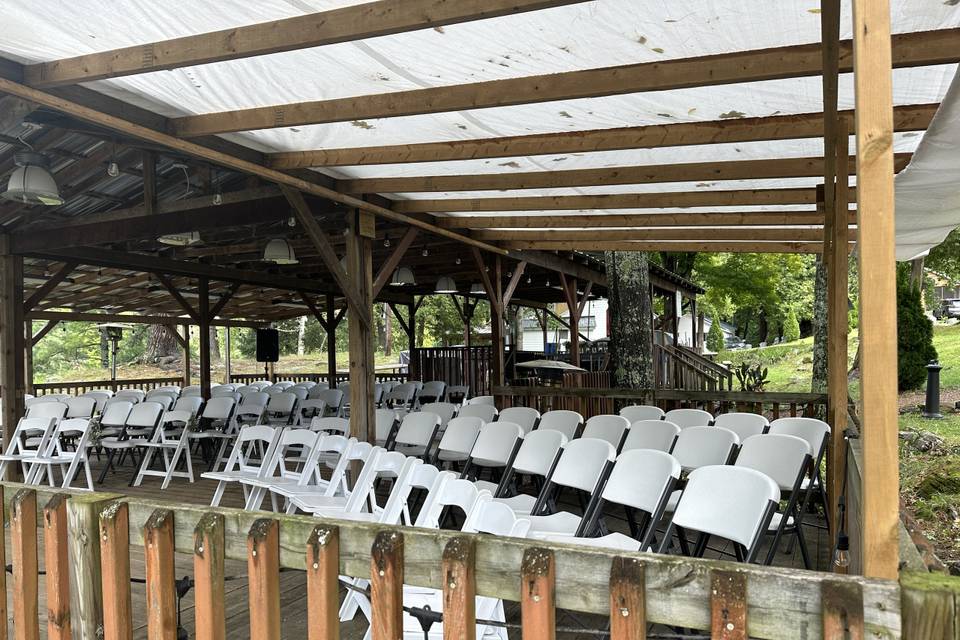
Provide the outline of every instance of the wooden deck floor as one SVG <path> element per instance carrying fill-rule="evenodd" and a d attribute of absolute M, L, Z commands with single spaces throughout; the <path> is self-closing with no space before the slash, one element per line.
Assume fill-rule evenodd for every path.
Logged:
<path fill-rule="evenodd" d="M 201 479 L 192 484 L 177 478 L 167 490 L 160 490 L 160 478 L 147 478 L 139 488 L 126 486 L 133 474 L 128 466 L 117 473 L 108 475 L 100 490 L 165 500 L 173 500 L 193 504 L 208 504 L 217 483 Z M 227 637 L 231 640 L 243 640 L 249 637 L 248 595 L 245 562 L 226 560 L 226 593 Z M 305 575 L 297 571 L 283 571 L 280 576 L 282 625 L 283 638 L 297 640 L 306 638 L 306 604 Z M 829 570 L 830 546 L 826 531 L 807 527 L 808 543 L 819 570 Z M 145 588 L 141 581 L 131 585 L 133 598 L 134 638 L 147 638 Z M 561 628 L 605 628 L 605 617 L 558 611 L 557 625 Z M 367 627 L 365 619 L 360 614 L 353 620 L 342 624 L 341 635 L 344 640 L 361 640 Z M 192 639 L 194 627 L 193 594 L 192 590 L 181 601 L 181 623 Z M 143 547 L 132 547 L 131 552 L 131 576 L 133 580 L 142 579 L 145 573 Z M 180 577 L 193 575 L 192 555 L 178 554 L 176 558 L 176 575 Z M 240 488 L 229 488 L 220 506 L 241 508 L 244 504 Z M 782 566 L 803 567 L 799 552 L 795 550 L 791 555 L 779 553 L 775 564 Z M 46 638 L 46 612 L 43 576 L 40 581 L 40 637 Z M 519 604 L 505 603 L 508 622 L 519 623 Z M 562 640 L 585 640 L 599 636 L 569 632 L 556 635 Z M 8 575 L 8 611 L 12 613 L 12 578 Z M 7 621 L 10 637 L 14 637 L 12 619 Z M 510 630 L 510 638 L 520 638 L 519 630 Z M 9 565 L 11 554 L 7 534 L 7 561 Z M 40 566 L 43 571 L 42 540 L 40 541 Z M 131 521 L 131 527 L 140 525 Z M 709 556 L 719 554 L 708 552 Z"/>

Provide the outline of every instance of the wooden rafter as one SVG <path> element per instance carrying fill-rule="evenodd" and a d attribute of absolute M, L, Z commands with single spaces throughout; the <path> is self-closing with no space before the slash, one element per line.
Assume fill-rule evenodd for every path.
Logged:
<path fill-rule="evenodd" d="M 496 80 L 475 83 L 253 108 L 177 118 L 171 122 L 177 135 L 189 137 L 242 131 L 465 110 L 716 85 L 751 82 L 821 75 L 820 44 L 816 43 L 698 57 Z M 894 35 L 896 67 L 954 63 L 960 61 L 956 43 L 960 35 L 960 28 Z M 843 41 L 840 50 L 841 71 L 851 71 L 853 62 L 852 42 Z"/>
<path fill-rule="evenodd" d="M 822 225 L 825 217 L 815 211 L 772 211 L 768 212 L 731 212 L 675 213 L 568 215 L 467 216 L 438 218 L 438 223 L 451 228 L 484 229 L 564 228 L 602 228 L 607 227 L 630 228 L 644 227 L 731 226 L 737 225 L 752 226 L 779 226 Z M 849 223 L 856 224 L 856 211 L 850 211 Z"/>
<path fill-rule="evenodd" d="M 143 324 L 167 326 L 173 324 L 191 324 L 191 318 L 162 315 L 99 313 L 48 311 L 33 311 L 27 314 L 27 319 L 92 322 L 119 322 L 135 324 Z M 265 326 L 266 321 L 224 320 L 214 320 L 210 324 L 214 326 L 221 326 L 259 328 Z"/>
<path fill-rule="evenodd" d="M 504 308 L 509 305 L 527 265 L 527 261 L 520 261 L 515 267 L 505 290 L 504 289 L 502 304 Z M 563 277 L 564 273 L 560 273 L 561 277 Z"/>
<path fill-rule="evenodd" d="M 547 251 L 647 251 L 696 252 L 718 252 L 731 253 L 736 252 L 759 253 L 821 253 L 823 249 L 823 242 L 725 241 L 657 241 L 653 242 L 635 241 L 581 241 L 552 242 L 536 241 L 511 241 L 503 243 L 507 249 L 526 250 L 535 249 Z"/>
<path fill-rule="evenodd" d="M 819 177 L 824 174 L 825 158 L 790 158 L 668 164 L 644 166 L 629 166 L 534 172 L 375 178 L 344 180 L 336 183 L 339 190 L 349 193 L 447 192 L 619 185 L 680 182 L 809 177 Z M 908 163 L 912 153 L 899 153 L 896 158 L 895 169 L 900 172 Z"/>
<path fill-rule="evenodd" d="M 381 0 L 367 3 L 227 29 L 30 65 L 24 69 L 25 81 L 32 86 L 46 87 L 119 77 L 334 44 L 530 11 L 576 3 L 585 0 L 458 0 L 454 2 L 431 0 Z"/>
<path fill-rule="evenodd" d="M 754 117 L 698 122 L 688 122 L 504 137 L 380 146 L 324 149 L 275 153 L 268 156 L 270 166 L 280 169 L 332 166 L 394 164 L 581 153 L 631 149 L 810 138 L 823 136 L 823 113 Z M 934 104 L 896 106 L 894 113 L 896 130 L 901 132 L 926 130 L 939 105 Z M 852 122 L 853 111 L 843 111 L 840 116 Z"/>
<path fill-rule="evenodd" d="M 394 270 L 397 267 L 418 234 L 418 229 L 414 227 L 410 227 L 405 232 L 388 258 L 380 267 L 376 274 L 373 284 L 373 293 L 374 299 L 389 281 Z"/>
<path fill-rule="evenodd" d="M 234 282 L 230 284 L 228 289 L 218 300 L 210 310 L 209 315 L 209 319 L 213 319 L 222 312 L 225 307 L 241 287 L 241 283 Z"/>
<path fill-rule="evenodd" d="M 67 261 L 55 272 L 51 276 L 46 282 L 33 292 L 30 296 L 24 303 L 24 312 L 29 312 L 41 302 L 77 267 L 78 263 L 74 261 Z"/>
<path fill-rule="evenodd" d="M 48 320 L 44 326 L 36 333 L 31 336 L 31 344 L 35 346 L 38 343 L 54 328 L 59 324 L 59 320 Z"/>
<path fill-rule="evenodd" d="M 604 229 L 582 230 L 516 230 L 476 231 L 478 237 L 493 241 L 504 241 L 555 242 L 639 240 L 643 241 L 666 240 L 755 240 L 778 241 L 823 241 L 823 228 L 744 228 L 736 227 L 724 228 L 708 227 L 686 228 L 673 227 L 664 229 Z"/>
<path fill-rule="evenodd" d="M 195 323 L 200 323 L 201 317 L 197 310 L 185 299 L 173 281 L 165 275 L 161 273 L 155 273 L 157 279 L 161 284 L 170 294 L 188 315 L 193 319 Z"/>

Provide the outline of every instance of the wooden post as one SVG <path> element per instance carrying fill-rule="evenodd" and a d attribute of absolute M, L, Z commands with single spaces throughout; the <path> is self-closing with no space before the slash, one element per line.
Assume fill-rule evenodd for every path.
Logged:
<path fill-rule="evenodd" d="M 340 623 L 338 614 L 339 592 L 338 576 L 339 572 L 339 530 L 336 526 L 318 525 L 313 529 L 307 543 L 306 563 L 307 580 L 308 640 L 340 640 Z"/>
<path fill-rule="evenodd" d="M 174 512 L 167 509 L 155 509 L 143 528 L 146 562 L 146 603 L 149 640 L 175 640 L 177 636 L 177 611 L 174 558 Z"/>
<path fill-rule="evenodd" d="M 100 513 L 100 530 L 101 566 L 103 593 L 103 640 L 132 640 L 132 612 L 130 574 L 128 506 L 125 502 L 115 501 L 106 506 Z"/>
<path fill-rule="evenodd" d="M 36 491 L 31 489 L 22 489 L 16 493 L 11 502 L 10 514 L 11 522 L 10 526 L 13 573 L 14 578 L 13 603 L 14 636 L 16 640 L 39 640 L 39 609 L 37 527 L 37 498 Z"/>
<path fill-rule="evenodd" d="M 191 368 L 190 337 L 190 328 L 188 324 L 182 325 L 183 345 L 183 386 L 186 387 L 191 385 L 191 379 L 192 375 Z"/>
<path fill-rule="evenodd" d="M 224 373 L 223 384 L 231 384 L 232 370 L 231 345 L 231 327 L 227 326 L 224 332 Z"/>
<path fill-rule="evenodd" d="M 853 0 L 854 75 L 857 152 L 858 210 L 858 248 L 860 287 L 861 403 L 863 458 L 863 491 L 862 520 L 865 524 L 863 538 L 864 574 L 869 577 L 896 579 L 898 574 L 899 479 L 898 456 L 897 349 L 892 92 L 890 9 L 889 0 Z"/>
<path fill-rule="evenodd" d="M 9 236 L 3 233 L 0 237 L 0 353 L 2 357 L 0 364 L 0 396 L 2 400 L 2 421 L 4 432 L 4 443 L 10 442 L 18 420 L 24 413 L 24 330 L 23 307 L 23 260 L 21 256 L 9 254 Z M 8 465 L 7 480 L 13 480 L 18 474 L 17 465 Z"/>
<path fill-rule="evenodd" d="M 822 620 L 823 624 L 821 637 L 826 639 L 837 638 L 849 638 L 849 640 L 865 640 L 864 619 L 864 601 L 861 584 L 850 581 L 825 580 L 821 585 L 821 599 L 823 610 Z M 908 633 L 907 620 L 907 590 L 905 586 L 902 595 L 904 621 L 902 637 L 920 640 L 926 636 Z"/>
<path fill-rule="evenodd" d="M 71 640 L 70 582 L 68 551 L 67 494 L 57 493 L 48 501 L 43 510 L 44 530 L 45 581 L 47 614 L 47 639 L 52 640 Z"/>
<path fill-rule="evenodd" d="M 371 241 L 373 222 L 370 213 L 355 211 L 348 216 L 350 220 L 347 235 L 347 275 L 361 306 L 359 310 L 350 309 L 348 315 L 351 401 L 350 424 L 351 435 L 361 441 L 373 442 L 375 437 L 373 395 L 375 375 L 373 320 L 373 305 L 372 296 L 373 278 Z"/>
<path fill-rule="evenodd" d="M 199 520 L 194 532 L 195 615 L 196 633 L 197 640 L 226 640 L 224 589 L 224 559 L 225 547 L 224 516 L 213 512 L 207 512 Z"/>
<path fill-rule="evenodd" d="M 274 640 L 281 637 L 279 577 L 279 521 L 265 518 L 256 520 L 250 530 L 247 542 L 248 559 L 250 631 L 250 640 Z"/>
<path fill-rule="evenodd" d="M 408 340 L 408 350 L 410 363 L 408 369 L 408 375 L 409 379 L 414 380 L 419 379 L 420 375 L 419 368 L 419 357 L 417 353 L 416 332 L 416 312 L 419 305 L 411 304 L 407 306 L 407 317 L 406 332 Z"/>
<path fill-rule="evenodd" d="M 491 386 L 499 386 L 505 383 L 504 345 L 503 336 L 504 315 L 502 285 L 502 261 L 499 255 L 495 257 L 490 282 L 491 288 L 487 295 L 490 299 L 491 319 Z"/>
<path fill-rule="evenodd" d="M 101 541 L 99 515 L 102 509 L 110 503 L 103 494 L 89 495 L 74 495 L 67 502 L 67 511 L 70 552 L 72 567 L 70 572 L 71 620 L 71 629 L 72 637 L 77 640 L 98 640 L 103 620 L 103 605 L 101 567 Z"/>
<path fill-rule="evenodd" d="M 4 568 L 0 573 L 0 593 L 4 594 L 0 601 L 0 618 L 3 622 L 0 626 L 0 640 L 7 640 L 8 636 L 8 627 L 7 623 L 8 617 L 6 590 L 7 581 L 5 568 L 6 563 L 5 516 L 3 507 L 4 501 L 4 487 L 0 484 L 0 567 Z"/>
<path fill-rule="evenodd" d="M 34 345 L 32 327 L 33 324 L 31 320 L 24 320 L 24 373 L 25 393 L 34 394 L 33 377 L 33 371 L 34 367 L 33 356 L 33 347 Z"/>
<path fill-rule="evenodd" d="M 913 640 L 953 640 L 960 637 L 960 620 L 957 615 L 960 599 L 960 580 L 946 575 L 915 572 L 903 572 L 900 577 L 902 624 L 902 638 Z M 860 640 L 864 637 L 863 630 L 863 610 L 861 597 L 859 611 L 859 626 L 861 630 L 859 637 L 851 634 L 851 640 Z"/>
<path fill-rule="evenodd" d="M 201 394 L 204 400 L 209 400 L 211 391 L 210 324 L 209 281 L 205 278 L 200 278 L 198 282 L 199 306 L 199 353 Z"/>
<path fill-rule="evenodd" d="M 326 318 L 327 352 L 328 380 L 330 388 L 336 388 L 337 361 L 336 329 L 338 324 L 336 315 L 335 300 L 333 294 L 326 295 Z"/>
<path fill-rule="evenodd" d="M 711 635 L 714 640 L 747 640 L 747 578 L 745 574 L 731 571 L 713 569 L 711 573 Z"/>
<path fill-rule="evenodd" d="M 372 617 L 371 622 L 372 640 L 397 640 L 403 637 L 403 592 L 404 558 L 403 535 L 397 531 L 389 532 L 383 531 L 378 533 L 373 544 L 371 554 L 371 599 Z"/>
<path fill-rule="evenodd" d="M 443 607 L 444 617 L 443 628 L 444 640 L 476 640 L 476 612 L 475 543 L 473 539 L 468 537 L 455 537 L 448 542 L 443 551 Z"/>
<path fill-rule="evenodd" d="M 642 640 L 646 639 L 645 574 L 644 567 L 640 560 L 618 557 L 613 560 L 610 577 L 610 624 L 611 640 Z"/>
<path fill-rule="evenodd" d="M 522 640 L 553 640 L 556 635 L 555 583 L 556 573 L 554 554 L 549 550 L 535 547 L 525 550 L 523 557 L 521 571 L 521 594 Z"/>

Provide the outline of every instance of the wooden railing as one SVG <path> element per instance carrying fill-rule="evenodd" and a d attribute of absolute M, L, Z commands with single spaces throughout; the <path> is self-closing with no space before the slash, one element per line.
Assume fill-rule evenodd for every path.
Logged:
<path fill-rule="evenodd" d="M 148 391 L 162 386 L 177 385 L 183 386 L 183 377 L 156 377 L 150 378 L 85 381 L 71 381 L 33 384 L 35 395 L 61 394 L 78 395 L 97 389 L 111 389 L 115 391 L 125 389 L 137 389 Z"/>
<path fill-rule="evenodd" d="M 471 395 L 489 395 L 492 349 L 488 346 L 418 348 L 412 354 L 411 369 L 418 372 L 419 378 L 424 381 L 440 380 L 450 385 L 469 385 Z"/>
<path fill-rule="evenodd" d="M 732 390 L 733 374 L 731 370 L 708 359 L 687 348 L 655 344 L 653 352 L 654 385 L 659 389 L 678 389 L 698 391 L 717 391 Z"/>
<path fill-rule="evenodd" d="M 789 416 L 813 416 L 819 407 L 827 404 L 826 394 L 800 393 L 712 391 L 695 391 L 671 389 L 628 389 L 588 387 L 500 386 L 493 389 L 497 406 L 502 409 L 511 406 L 531 406 L 542 412 L 562 408 L 576 410 L 586 417 L 601 414 L 617 413 L 622 406 L 633 404 L 654 404 L 666 410 L 684 407 L 699 408 L 715 414 L 731 411 L 744 411 L 763 414 L 772 419 Z M 597 376 L 602 374 L 593 373 L 586 376 Z"/>
<path fill-rule="evenodd" d="M 97 493 L 61 493 L 9 484 L 2 487 L 9 514 L 13 572 L 13 622 L 18 638 L 38 638 L 38 526 L 42 526 L 48 637 L 84 639 L 132 637 L 131 578 L 146 580 L 147 637 L 176 637 L 175 553 L 193 558 L 197 639 L 225 638 L 225 609 L 247 608 L 252 639 L 281 637 L 280 569 L 306 572 L 306 598 L 287 598 L 287 605 L 307 614 L 308 638 L 338 638 L 338 574 L 371 580 L 373 640 L 402 638 L 402 584 L 443 590 L 445 638 L 473 638 L 475 594 L 519 602 L 524 640 L 552 640 L 555 636 L 558 609 L 608 616 L 610 640 L 644 639 L 648 623 L 703 630 L 716 639 L 754 638 L 783 640 L 825 638 L 931 639 L 955 637 L 960 579 L 909 574 L 899 582 L 654 554 L 630 553 L 537 541 L 199 506 Z M 247 598 L 243 603 L 225 602 L 224 559 L 246 562 Z M 131 575 L 132 558 L 142 553 L 146 576 Z"/>
<path fill-rule="evenodd" d="M 329 384 L 329 375 L 325 373 L 318 373 L 309 372 L 305 373 L 275 373 L 272 377 L 272 381 L 277 382 L 285 381 L 298 382 L 314 381 L 318 383 L 322 382 Z M 407 373 L 395 371 L 388 372 L 375 372 L 375 381 L 380 382 L 392 381 L 397 382 L 405 382 L 410 378 Z M 260 380 L 269 379 L 262 373 L 247 374 L 243 373 L 237 374 L 231 374 L 230 379 L 232 383 L 247 384 Z M 343 372 L 336 375 L 334 380 L 337 384 L 349 381 L 349 372 Z"/>

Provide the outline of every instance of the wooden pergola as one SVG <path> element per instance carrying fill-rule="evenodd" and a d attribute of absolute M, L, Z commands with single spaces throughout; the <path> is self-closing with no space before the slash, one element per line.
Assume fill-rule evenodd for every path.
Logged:
<path fill-rule="evenodd" d="M 847 401 L 847 257 L 855 241 L 860 266 L 864 472 L 865 573 L 877 577 L 896 577 L 898 505 L 893 180 L 911 154 L 893 152 L 894 133 L 926 130 L 937 103 L 892 105 L 891 70 L 960 62 L 960 30 L 955 28 L 891 35 L 890 6 L 886 1 L 853 0 L 853 40 L 840 40 L 840 2 L 821 2 L 821 42 L 516 77 L 169 117 L 95 90 L 95 83 L 424 30 L 577 4 L 583 0 L 485 0 L 481 1 L 381 0 L 370 3 L 72 57 L 28 63 L 0 60 L 0 131 L 7 133 L 0 163 L 8 174 L 18 142 L 11 134 L 24 121 L 34 124 L 24 140 L 49 156 L 66 204 L 51 208 L 4 204 L 1 211 L 3 421 L 8 433 L 23 409 L 25 320 L 116 319 L 175 325 L 258 325 L 311 313 L 331 333 L 346 310 L 350 339 L 350 377 L 354 399 L 370 395 L 373 382 L 372 303 L 388 302 L 409 332 L 417 296 L 432 293 L 437 277 L 450 275 L 463 290 L 480 281 L 491 306 L 494 345 L 499 344 L 507 305 L 562 302 L 577 310 L 584 295 L 603 293 L 607 283 L 601 264 L 578 251 L 822 252 L 830 276 L 830 415 L 833 461 L 843 459 Z M 233 134 L 349 122 L 363 128 L 367 121 L 809 77 L 822 77 L 823 112 L 599 128 L 466 139 L 270 152 Z M 823 156 L 691 162 L 542 171 L 476 171 L 477 162 L 512 158 L 822 138 Z M 266 265 L 260 258 L 269 238 L 286 238 L 300 259 L 295 266 Z M 738 181 L 817 178 L 823 187 L 738 188 Z M 838 110 L 838 77 L 853 72 L 856 111 Z M 373 423 L 373 406 L 355 402 L 351 429 L 361 437 Z M 425 170 L 362 178 L 350 169 L 419 164 Z M 204 239 L 196 246 L 167 247 L 157 237 L 195 231 Z M 397 288 L 387 285 L 398 265 L 413 268 L 418 285 Z M 675 191 L 645 189 L 671 182 L 703 183 L 703 188 Z M 461 171 L 433 175 L 429 163 L 462 162 Z M 829 492 L 836 499 L 842 479 L 837 463 L 830 465 Z M 494 349 L 493 380 L 502 381 L 502 349 Z M 571 194 L 570 189 L 626 186 L 633 189 Z M 120 175 L 107 178 L 102 168 L 116 161 Z M 209 364 L 201 362 L 202 384 L 209 389 Z M 201 354 L 207 354 L 208 331 L 200 331 Z M 850 157 L 847 140 L 856 132 L 856 156 Z"/>

